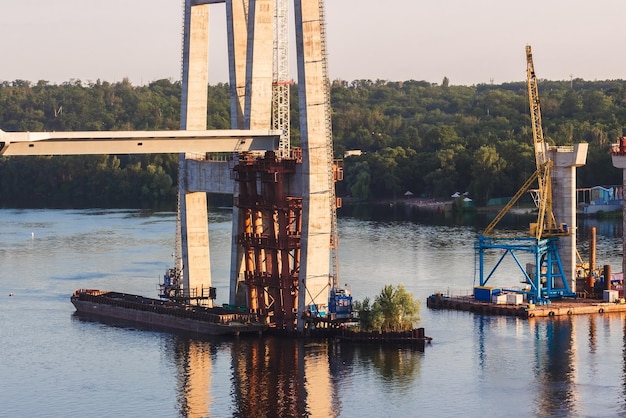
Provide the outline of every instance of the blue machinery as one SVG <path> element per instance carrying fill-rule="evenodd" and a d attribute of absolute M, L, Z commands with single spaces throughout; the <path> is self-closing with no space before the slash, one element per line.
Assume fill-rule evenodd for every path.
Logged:
<path fill-rule="evenodd" d="M 348 319 L 352 317 L 352 297 L 347 289 L 337 288 L 332 288 L 330 292 L 329 303 L 329 310 L 333 319 Z"/>
<path fill-rule="evenodd" d="M 332 321 L 340 320 L 338 322 L 343 322 L 352 318 L 352 303 L 353 299 L 348 289 L 346 288 L 338 288 L 334 287 L 329 290 L 328 312 L 318 310 L 317 305 L 313 304 L 309 306 L 310 315 L 315 318 L 320 318 L 327 317 Z"/>
<path fill-rule="evenodd" d="M 479 261 L 479 280 L 481 288 L 485 286 L 505 258 L 510 254 L 523 275 L 523 281 L 529 290 L 513 290 L 527 295 L 528 301 L 534 303 L 542 303 L 552 298 L 575 297 L 575 293 L 570 290 L 557 249 L 558 238 L 554 237 L 539 239 L 532 237 L 494 238 L 480 235 L 475 245 Z M 498 250 L 502 252 L 498 260 L 487 274 L 485 267 L 485 251 Z M 534 255 L 534 268 L 529 270 L 523 267 L 516 253 L 520 252 L 527 253 Z"/>

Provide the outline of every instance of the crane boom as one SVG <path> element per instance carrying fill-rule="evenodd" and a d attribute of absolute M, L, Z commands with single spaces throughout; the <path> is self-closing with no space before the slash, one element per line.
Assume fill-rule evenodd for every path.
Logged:
<path fill-rule="evenodd" d="M 527 73 L 528 91 L 533 138 L 538 176 L 537 177 L 539 194 L 538 209 L 538 215 L 537 222 L 531 225 L 531 234 L 538 240 L 543 237 L 560 236 L 569 235 L 568 231 L 561 225 L 557 223 L 552 210 L 552 193 L 551 172 L 552 162 L 548 155 L 548 147 L 543 135 L 543 132 L 537 78 L 535 73 L 531 46 L 526 44 Z"/>
<path fill-rule="evenodd" d="M 531 122 L 534 142 L 537 170 L 547 161 L 547 148 L 543 134 L 541 114 L 537 80 L 534 68 L 531 46 L 526 44 L 527 74 L 528 92 L 530 108 Z"/>
<path fill-rule="evenodd" d="M 492 235 L 492 233 L 495 227 L 502 219 L 513 207 L 519 200 L 522 196 L 530 187 L 538 176 L 540 172 L 535 171 L 526 181 L 522 187 L 518 191 L 509 201 L 498 213 L 491 222 L 485 229 L 482 234 L 482 235 L 487 237 Z"/>

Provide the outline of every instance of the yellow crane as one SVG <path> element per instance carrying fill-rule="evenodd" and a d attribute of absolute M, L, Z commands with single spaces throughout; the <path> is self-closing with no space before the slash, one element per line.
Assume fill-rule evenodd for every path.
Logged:
<path fill-rule="evenodd" d="M 543 133 L 537 78 L 535 73 L 532 55 L 531 46 L 527 44 L 526 49 L 527 73 L 527 81 L 534 149 L 536 161 L 536 170 L 506 205 L 501 210 L 483 232 L 484 237 L 492 235 L 494 228 L 504 216 L 530 188 L 536 179 L 538 184 L 538 190 L 535 200 L 538 210 L 537 221 L 530 224 L 530 235 L 539 240 L 543 237 L 567 236 L 569 232 L 565 226 L 557 223 L 552 208 L 552 190 L 551 171 L 553 164 L 548 154 L 549 148 L 544 138 Z"/>
<path fill-rule="evenodd" d="M 568 235 L 569 231 L 565 228 L 563 224 L 557 224 L 552 209 L 552 187 L 551 176 L 552 162 L 549 157 L 548 152 L 548 146 L 544 139 L 543 132 L 537 81 L 533 62 L 531 46 L 526 44 L 527 78 L 529 102 L 537 171 L 538 189 L 538 197 L 536 202 L 538 207 L 538 216 L 536 224 L 531 224 L 531 229 L 530 233 L 537 239 L 544 237 L 563 236 Z"/>
<path fill-rule="evenodd" d="M 528 92 L 536 165 L 536 169 L 514 196 L 500 211 L 479 237 L 475 247 L 478 258 L 480 286 L 474 289 L 484 289 L 490 279 L 494 275 L 504 258 L 510 255 L 522 272 L 523 278 L 522 282 L 527 285 L 527 290 L 518 291 L 527 295 L 529 300 L 541 303 L 551 298 L 576 297 L 569 288 L 558 252 L 557 245 L 558 237 L 569 235 L 568 228 L 563 224 L 557 224 L 552 208 L 552 186 L 551 175 L 553 163 L 550 157 L 549 148 L 544 138 L 543 133 L 537 82 L 532 56 L 531 46 L 527 45 L 526 50 Z M 494 228 L 504 216 L 530 188 L 536 179 L 538 184 L 538 191 L 534 197 L 538 210 L 537 221 L 530 224 L 530 236 L 520 237 L 495 237 Z M 534 269 L 525 268 L 515 253 L 524 252 L 532 255 Z M 500 255 L 494 266 L 488 272 L 485 265 L 487 252 L 492 252 L 498 250 Z M 506 291 L 517 291 L 513 289 L 502 289 Z"/>

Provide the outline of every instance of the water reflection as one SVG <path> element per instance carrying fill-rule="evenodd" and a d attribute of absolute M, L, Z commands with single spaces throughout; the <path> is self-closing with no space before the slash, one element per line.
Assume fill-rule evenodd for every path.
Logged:
<path fill-rule="evenodd" d="M 619 404 L 620 413 L 622 414 L 626 413 L 626 318 L 623 314 L 621 317 L 623 330 L 622 331 L 623 348 L 622 351 L 622 398 L 625 400 Z"/>
<path fill-rule="evenodd" d="M 547 321 L 531 320 L 531 326 L 534 330 L 535 339 L 534 343 L 535 357 L 534 374 L 538 383 L 535 402 L 536 414 L 540 416 L 568 416 L 575 412 L 577 394 L 574 381 L 575 374 L 574 359 L 575 333 L 571 316 Z"/>
<path fill-rule="evenodd" d="M 181 416 L 209 416 L 210 407 L 213 401 L 210 390 L 211 384 L 212 354 L 215 355 L 215 345 L 205 341 L 182 338 L 175 338 L 174 342 L 173 357 L 178 371 L 177 378 L 178 393 L 177 402 L 179 411 Z"/>
<path fill-rule="evenodd" d="M 570 416 L 576 412 L 578 392 L 576 384 L 575 329 L 571 316 L 552 320 L 530 318 L 526 319 L 485 316 L 476 316 L 474 323 L 474 332 L 476 336 L 476 357 L 479 379 L 496 392 L 503 387 L 516 387 L 521 380 L 535 382 L 529 391 L 531 406 L 520 403 L 519 407 L 529 407 L 534 416 Z M 508 399 L 507 404 L 512 405 L 522 399 Z M 594 327 L 589 332 L 594 334 L 590 341 L 595 339 Z"/>
<path fill-rule="evenodd" d="M 266 339 L 240 339 L 235 342 L 233 351 L 232 366 L 234 373 L 234 387 L 237 409 L 236 417 L 301 416 L 306 415 L 307 405 L 305 382 L 304 341 L 296 339 L 284 339 L 268 338 Z M 320 378 L 319 386 L 322 390 L 329 383 Z"/>
<path fill-rule="evenodd" d="M 581 316 L 559 320 L 523 320 L 444 312 L 432 312 L 423 307 L 425 327 L 435 339 L 427 354 L 411 349 L 370 345 L 268 338 L 212 339 L 149 333 L 145 340 L 153 343 L 144 347 L 147 365 L 159 371 L 158 380 L 146 383 L 149 392 L 163 391 L 149 403 L 160 406 L 161 415 L 258 417 L 269 416 L 308 416 L 312 417 L 365 416 L 384 413 L 395 416 L 429 415 L 438 416 L 615 416 L 626 411 L 626 320 L 624 316 Z M 462 227 L 442 227 L 417 222 L 393 222 L 340 218 L 342 276 L 360 298 L 377 294 L 383 284 L 406 281 L 407 288 L 421 297 L 443 287 L 465 288 L 470 284 L 475 230 Z M 75 271 L 59 273 L 49 265 L 58 262 L 57 252 L 50 250 L 53 255 L 40 265 L 48 270 L 35 285 L 43 287 L 55 284 L 58 293 L 79 285 L 49 278 L 83 279 L 85 285 L 97 286 L 101 283 L 112 288 L 138 289 L 137 293 L 152 291 L 152 279 L 147 287 L 110 267 L 94 268 L 97 258 L 83 264 Z M 119 250 L 120 265 L 143 266 L 151 275 L 150 260 L 163 260 L 151 252 L 148 257 L 136 257 L 135 247 L 147 248 L 157 237 L 141 228 L 147 221 L 131 223 L 129 232 L 99 223 L 89 229 L 97 233 L 106 229 L 116 231 L 116 241 L 131 245 Z M 76 241 L 92 243 L 82 229 L 66 233 L 68 227 L 85 223 L 68 221 L 53 231 L 36 231 L 35 246 L 44 245 L 54 249 L 52 240 L 43 237 L 59 235 L 63 246 L 74 248 L 72 236 L 80 237 Z M 219 213 L 212 224 L 212 242 L 230 242 L 230 213 Z M 10 236 L 11 246 L 19 249 L 22 240 L 30 244 L 30 228 L 25 233 L 20 229 Z M 599 262 L 605 264 L 603 255 L 614 253 L 604 248 L 620 238 L 611 238 L 598 241 Z M 110 237 L 92 251 L 111 259 Z M 92 279 L 91 271 L 106 272 L 113 277 L 123 277 L 123 281 Z M 137 341 L 137 334 L 117 336 L 124 343 Z M 104 405 L 111 400 L 104 392 L 97 400 Z M 604 228 L 598 233 L 620 233 L 619 229 Z M 227 262 L 220 273 L 216 277 L 228 277 Z M 161 355 L 160 363 L 147 356 L 155 353 Z M 119 358 L 128 358 L 128 352 L 120 351 Z M 11 257 L 21 250 L 11 250 Z M 379 410 L 372 410 L 374 400 Z"/>
<path fill-rule="evenodd" d="M 596 335 L 597 335 L 596 325 L 594 317 L 590 315 L 590 316 L 587 317 L 588 321 L 588 330 L 589 342 L 588 340 L 589 350 L 590 354 L 595 354 L 597 350 L 597 339 Z"/>
<path fill-rule="evenodd" d="M 339 209 L 338 214 L 341 218 L 349 217 L 364 220 L 384 222 L 413 222 L 431 225 L 464 226 L 473 227 L 477 230 L 483 230 L 491 221 L 497 212 L 472 212 L 456 213 L 449 211 L 435 210 L 413 206 L 408 202 L 400 202 L 392 204 L 356 204 L 344 203 L 343 207 Z M 579 241 L 588 241 L 590 227 L 596 227 L 598 235 L 614 238 L 621 238 L 623 234 L 623 225 L 620 219 L 579 217 L 577 219 L 577 236 Z M 505 229 L 526 230 L 530 222 L 536 221 L 536 213 L 511 212 L 506 214 L 498 224 L 498 228 Z"/>
<path fill-rule="evenodd" d="M 296 417 L 300 416 L 332 418 L 342 414 L 341 392 L 350 388 L 355 370 L 371 370 L 383 384 L 374 386 L 385 388 L 396 394 L 406 391 L 408 396 L 420 372 L 423 353 L 419 349 L 363 344 L 340 343 L 335 341 L 267 337 L 263 338 L 240 338 L 230 341 L 199 340 L 182 336 L 170 340 L 174 347 L 168 347 L 165 351 L 173 350 L 177 376 L 177 403 L 180 416 L 211 416 L 228 408 L 234 417 Z M 224 357 L 230 357 L 229 377 L 225 376 L 215 362 Z M 225 390 L 229 398 L 227 406 L 218 399 Z M 228 383 L 230 389 L 223 388 Z"/>
<path fill-rule="evenodd" d="M 578 230 L 577 235 L 579 240 L 588 240 L 589 238 L 591 228 L 595 227 L 598 235 L 614 238 L 621 238 L 623 234 L 623 224 L 617 219 L 580 218 L 577 221 Z"/>
<path fill-rule="evenodd" d="M 338 403 L 334 401 L 329 362 L 329 346 L 327 342 L 306 342 L 300 339 L 256 338 L 239 338 L 228 342 L 205 341 L 178 336 L 174 344 L 174 356 L 178 377 L 178 408 L 181 416 L 207 416 L 230 409 L 233 417 L 264 417 L 281 416 L 336 417 L 339 412 Z M 231 363 L 228 377 L 219 371 L 212 372 L 214 362 L 226 356 L 217 353 L 228 348 Z M 227 391 L 230 405 L 218 404 L 212 391 L 223 392 L 226 384 L 231 388 Z M 217 380 L 212 384 L 212 378 Z"/>
<path fill-rule="evenodd" d="M 334 345 L 334 362 L 341 365 L 340 370 L 335 369 L 334 378 L 340 378 L 342 374 L 341 370 L 368 369 L 374 373 L 385 384 L 380 386 L 391 388 L 395 391 L 409 390 L 420 375 L 423 355 L 423 347 L 415 346 L 391 346 L 375 344 L 360 344 L 343 343 Z"/>

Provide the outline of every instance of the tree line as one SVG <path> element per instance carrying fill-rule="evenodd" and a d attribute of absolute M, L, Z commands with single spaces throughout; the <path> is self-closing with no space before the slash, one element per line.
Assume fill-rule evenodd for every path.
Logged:
<path fill-rule="evenodd" d="M 491 198 L 512 196 L 536 168 L 526 82 L 454 86 L 445 78 L 441 84 L 413 80 L 398 82 L 382 80 L 333 81 L 331 87 L 334 150 L 336 158 L 343 159 L 344 181 L 338 183 L 338 195 L 365 199 L 395 198 L 410 190 L 415 196 L 446 197 L 457 191 L 467 191 L 481 205 Z M 20 157 L 0 157 L 0 207 L 150 207 L 175 204 L 177 155 L 114 156 Z M 18 80 L 0 83 L 0 128 L 6 131 L 147 130 L 173 130 L 179 128 L 181 82 L 159 80 L 144 86 L 133 86 L 126 80 L 114 83 L 100 81 L 85 84 L 78 80 L 57 84 Z M 538 80 L 545 141 L 555 145 L 568 145 L 580 142 L 589 143 L 587 164 L 577 171 L 577 187 L 622 184 L 621 170 L 613 168 L 608 147 L 623 135 L 626 124 L 626 82 L 622 80 L 589 81 L 574 79 L 567 81 Z M 222 83 L 209 86 L 208 129 L 228 129 L 230 125 L 229 85 Z M 297 86 L 291 89 L 292 145 L 299 143 Z"/>

